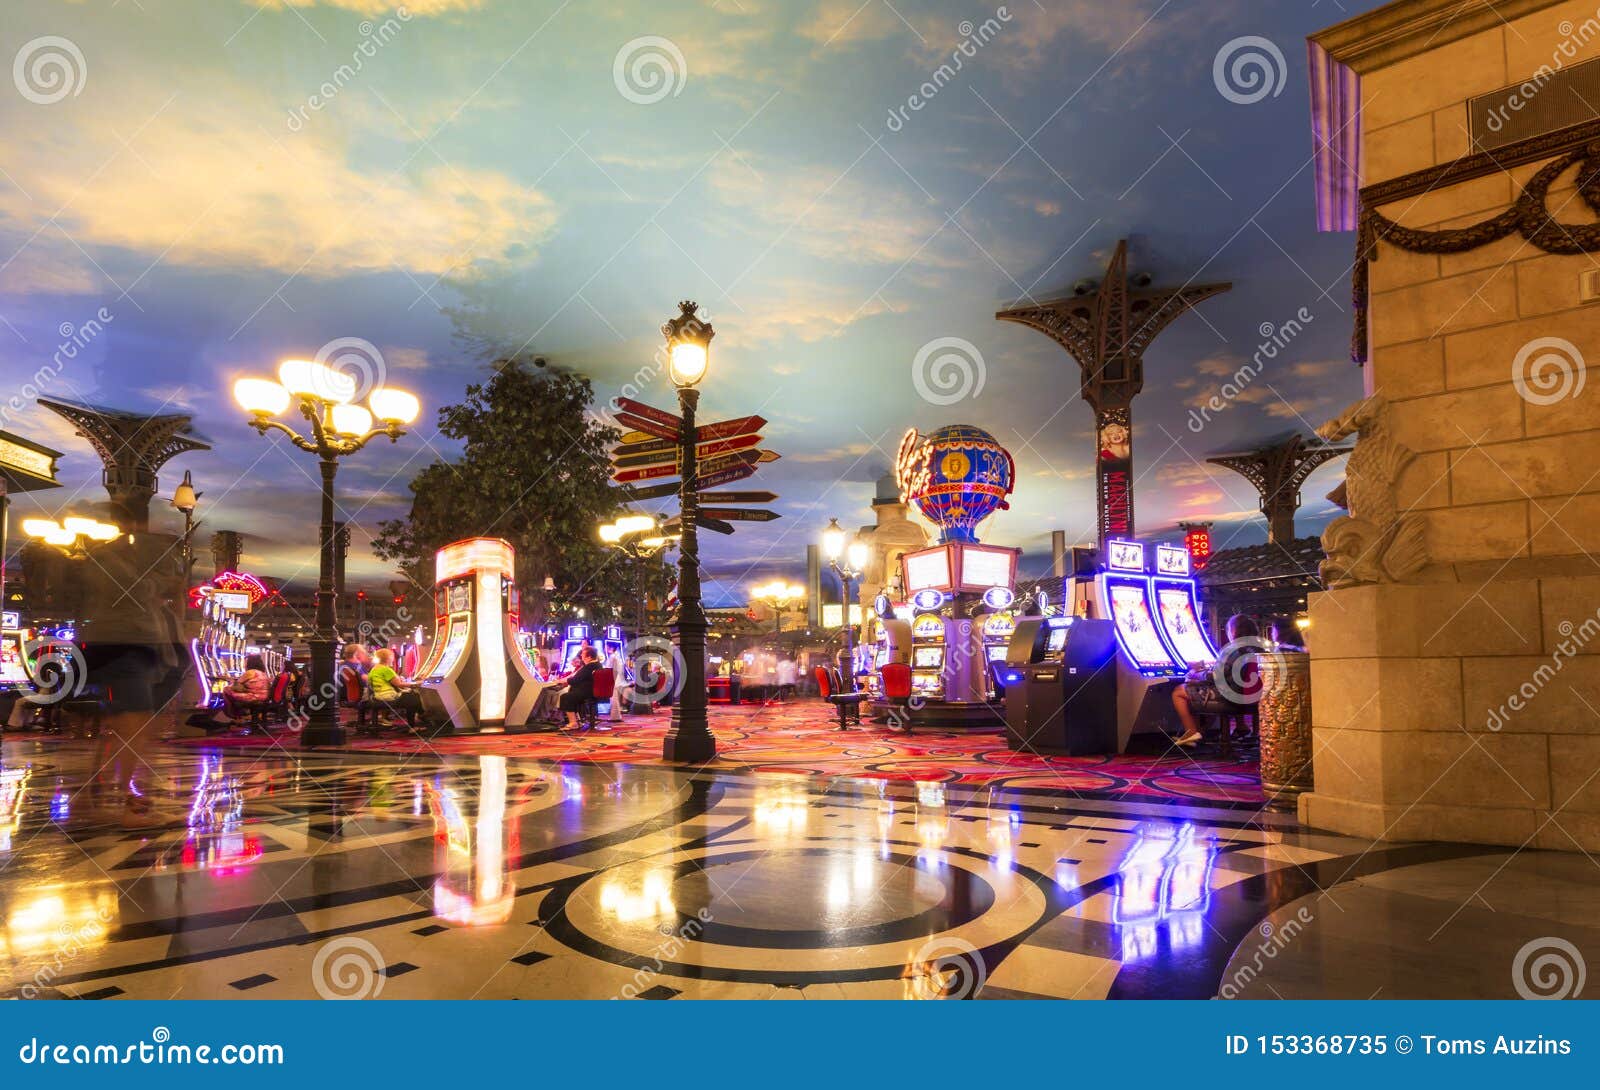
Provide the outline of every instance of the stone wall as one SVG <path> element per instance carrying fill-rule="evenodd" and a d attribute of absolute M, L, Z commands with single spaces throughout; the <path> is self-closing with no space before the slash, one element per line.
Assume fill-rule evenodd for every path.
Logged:
<path fill-rule="evenodd" d="M 1590 382 L 1583 356 L 1600 362 L 1600 305 L 1579 302 L 1580 275 L 1600 267 L 1600 255 L 1549 255 L 1516 236 L 1459 255 L 1412 254 L 1382 242 L 1370 270 L 1370 356 L 1366 386 L 1389 400 L 1392 435 L 1418 454 L 1396 484 L 1400 506 L 1423 515 L 1430 565 L 1407 583 L 1366 585 L 1313 596 L 1311 603 L 1317 792 L 1302 800 L 1302 817 L 1314 825 L 1392 839 L 1431 838 L 1588 850 L 1600 847 L 1600 554 L 1600 381 Z M 1364 187 L 1467 155 L 1467 98 L 1526 79 L 1542 65 L 1600 58 L 1600 1 L 1564 2 L 1456 37 L 1447 29 L 1415 54 L 1361 72 Z M 1390 220 L 1415 228 L 1460 227 L 1506 210 L 1542 162 L 1428 191 L 1378 208 Z M 1563 397 L 1524 397 L 1514 376 L 1520 352 L 1539 338 L 1559 338 L 1573 345 Z M 1551 193 L 1550 207 L 1571 223 L 1594 222 L 1566 176 Z"/>

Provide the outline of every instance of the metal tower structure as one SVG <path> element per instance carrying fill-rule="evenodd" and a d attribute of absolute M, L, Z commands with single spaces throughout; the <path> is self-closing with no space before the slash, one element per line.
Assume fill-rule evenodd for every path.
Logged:
<path fill-rule="evenodd" d="M 42 397 L 37 402 L 71 422 L 80 436 L 88 441 L 100 456 L 104 466 L 102 479 L 110 499 L 112 520 L 126 532 L 147 532 L 149 528 L 149 505 L 158 488 L 157 471 L 175 456 L 192 450 L 210 450 L 210 444 L 193 434 L 190 414 L 146 414 Z"/>
<path fill-rule="evenodd" d="M 1352 452 L 1353 446 L 1323 442 L 1295 433 L 1249 450 L 1210 457 L 1207 461 L 1233 470 L 1248 479 L 1260 494 L 1260 509 L 1268 520 L 1268 543 L 1284 545 L 1295 539 L 1294 516 L 1301 503 L 1300 486 L 1316 467 L 1334 458 Z"/>
<path fill-rule="evenodd" d="M 1119 240 L 1102 280 L 1095 287 L 1064 298 L 1006 308 L 995 313 L 998 320 L 1018 323 L 1042 332 L 1063 347 L 1080 366 L 1082 396 L 1096 414 L 1098 530 L 1101 545 L 1109 538 L 1135 535 L 1131 442 L 1132 438 L 1131 402 L 1143 387 L 1143 353 L 1158 334 L 1181 315 L 1209 297 L 1230 290 L 1231 283 L 1187 284 L 1174 288 L 1151 288 L 1148 275 L 1137 275 L 1131 282 L 1127 273 L 1127 240 Z"/>

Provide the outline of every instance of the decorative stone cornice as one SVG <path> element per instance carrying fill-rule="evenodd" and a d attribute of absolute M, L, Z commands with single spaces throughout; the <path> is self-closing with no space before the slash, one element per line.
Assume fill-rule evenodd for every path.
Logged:
<path fill-rule="evenodd" d="M 1361 74 L 1371 72 L 1558 4 L 1563 0 L 1398 0 L 1309 36 L 1310 40 L 1323 47 L 1333 59 Z"/>

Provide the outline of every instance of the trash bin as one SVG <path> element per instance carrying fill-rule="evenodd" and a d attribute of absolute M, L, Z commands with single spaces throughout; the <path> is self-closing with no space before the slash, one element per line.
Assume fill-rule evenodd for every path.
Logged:
<path fill-rule="evenodd" d="M 1312 709 L 1310 687 L 1310 655 L 1302 652 L 1283 651 L 1259 656 L 1258 660 L 1262 682 L 1262 693 L 1259 705 L 1260 773 L 1263 790 L 1270 794 L 1291 794 L 1313 790 Z"/>

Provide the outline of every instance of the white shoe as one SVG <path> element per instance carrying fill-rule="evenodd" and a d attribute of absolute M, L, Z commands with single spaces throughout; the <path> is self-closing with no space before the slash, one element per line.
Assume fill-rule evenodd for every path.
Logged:
<path fill-rule="evenodd" d="M 1174 744 L 1178 746 L 1189 747 L 1198 743 L 1203 739 L 1203 735 L 1197 731 L 1192 731 L 1174 740 Z"/>

